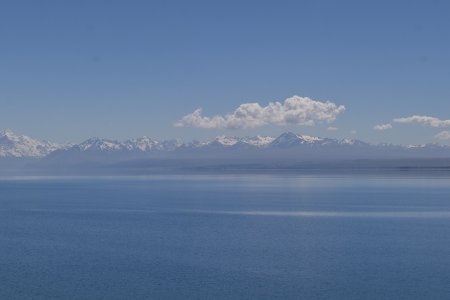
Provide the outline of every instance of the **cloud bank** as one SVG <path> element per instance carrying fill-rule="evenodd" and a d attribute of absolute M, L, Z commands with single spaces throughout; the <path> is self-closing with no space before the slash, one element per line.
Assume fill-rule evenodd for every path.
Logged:
<path fill-rule="evenodd" d="M 384 130 L 392 129 L 392 125 L 388 123 L 389 124 L 382 124 L 376 125 L 372 128 L 375 130 L 383 131 Z"/>
<path fill-rule="evenodd" d="M 441 119 L 429 116 L 416 115 L 412 115 L 414 116 L 393 119 L 393 122 L 406 124 L 415 123 L 426 125 L 433 127 L 446 127 L 450 126 L 450 120 L 441 120 Z"/>
<path fill-rule="evenodd" d="M 185 116 L 173 125 L 177 127 L 185 127 L 189 126 L 193 127 L 213 129 L 238 129 L 259 127 L 265 125 L 303 125 L 312 126 L 318 123 L 325 122 L 331 122 L 335 120 L 337 116 L 345 111 L 345 107 L 328 101 L 326 102 L 317 101 L 306 97 L 293 96 L 287 99 L 282 103 L 277 101 L 271 102 L 266 106 L 262 106 L 258 103 L 246 103 L 242 104 L 234 111 L 223 116 L 218 115 L 210 117 L 202 116 L 202 109 L 200 108 Z"/>

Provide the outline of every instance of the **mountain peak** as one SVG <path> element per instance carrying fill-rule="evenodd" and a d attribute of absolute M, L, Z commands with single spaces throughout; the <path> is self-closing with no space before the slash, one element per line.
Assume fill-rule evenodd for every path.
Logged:
<path fill-rule="evenodd" d="M 319 141 L 322 141 L 323 139 L 316 137 L 305 135 L 300 135 L 290 132 L 285 132 L 275 139 L 272 143 L 272 145 L 282 147 L 290 147 L 305 144 L 312 144 Z"/>
<path fill-rule="evenodd" d="M 12 135 L 14 134 L 12 130 L 10 129 L 4 129 L 0 131 L 0 135 Z"/>
<path fill-rule="evenodd" d="M 82 151 L 93 150 L 107 150 L 109 151 L 114 150 L 118 150 L 122 147 L 121 146 L 119 142 L 112 140 L 95 137 L 87 140 L 78 145 L 78 146 Z"/>
<path fill-rule="evenodd" d="M 9 129 L 5 129 L 0 132 L 0 157 L 42 157 L 47 155 L 51 152 L 62 148 L 66 146 L 60 145 L 46 141 L 42 141 L 36 140 L 24 135 L 16 135 L 13 131 Z"/>

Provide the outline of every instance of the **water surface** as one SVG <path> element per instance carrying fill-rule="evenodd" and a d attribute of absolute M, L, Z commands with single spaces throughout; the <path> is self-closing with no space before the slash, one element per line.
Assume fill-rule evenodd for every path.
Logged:
<path fill-rule="evenodd" d="M 50 178 L 0 178 L 0 299 L 333 299 L 444 299 L 450 294 L 450 178 L 443 176 L 391 176 L 380 175 L 336 176 L 282 176 L 186 176 Z"/>

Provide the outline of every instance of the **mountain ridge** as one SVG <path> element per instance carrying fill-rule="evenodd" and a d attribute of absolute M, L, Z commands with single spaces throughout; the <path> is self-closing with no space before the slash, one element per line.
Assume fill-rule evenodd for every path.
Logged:
<path fill-rule="evenodd" d="M 23 158 L 28 157 L 44 157 L 54 151 L 70 147 L 72 144 L 60 144 L 51 142 L 44 140 L 37 140 L 29 137 L 25 135 L 16 135 L 13 131 L 9 129 L 4 130 L 0 131 L 0 158 L 5 157 Z"/>
<path fill-rule="evenodd" d="M 121 159 L 145 157 L 170 157 L 174 158 L 199 157 L 207 157 L 212 158 L 217 157 L 238 158 L 253 157 L 268 158 L 272 157 L 278 159 L 280 155 L 284 155 L 286 159 L 293 158 L 299 159 L 300 154 L 304 159 L 313 158 L 321 158 L 327 159 L 340 158 L 383 158 L 402 157 L 409 158 L 414 156 L 421 157 L 450 157 L 450 146 L 435 144 L 416 145 L 374 144 L 355 139 L 332 139 L 286 132 L 276 137 L 258 135 L 242 137 L 230 136 L 220 136 L 204 141 L 183 142 L 182 140 L 158 140 L 145 136 L 138 138 L 121 141 L 96 137 L 88 139 L 78 144 L 61 144 L 37 140 L 24 135 L 17 135 L 9 129 L 0 131 L 0 158 L 33 158 L 50 160 L 55 157 L 70 160 L 71 156 L 84 157 L 95 157 L 99 159 L 103 156 L 116 157 Z"/>

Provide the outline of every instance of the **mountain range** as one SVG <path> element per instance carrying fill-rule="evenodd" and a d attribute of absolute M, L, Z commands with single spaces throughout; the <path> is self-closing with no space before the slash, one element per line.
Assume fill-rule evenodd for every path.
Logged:
<path fill-rule="evenodd" d="M 238 165 L 243 168 L 250 165 L 265 166 L 269 165 L 273 168 L 316 163 L 325 163 L 361 160 L 450 159 L 450 147 L 445 145 L 433 144 L 410 146 L 387 144 L 372 144 L 354 139 L 334 139 L 317 137 L 286 132 L 277 137 L 264 136 L 244 137 L 234 137 L 220 136 L 210 140 L 186 142 L 179 140 L 167 140 L 161 141 L 144 136 L 144 137 L 122 141 L 98 138 L 91 138 L 79 144 L 62 144 L 37 140 L 24 135 L 18 135 L 10 130 L 2 130 L 0 134 L 0 166 L 8 165 L 5 161 L 22 162 L 22 166 L 41 169 L 58 168 L 70 169 L 75 167 L 81 169 L 96 166 L 120 168 L 135 168 L 161 166 L 188 166 L 193 167 L 209 165 Z M 9 164 L 11 170 L 17 167 L 13 164 Z M 435 167 L 443 164 L 434 162 Z"/>
<path fill-rule="evenodd" d="M 323 138 L 286 132 L 277 137 L 265 136 L 243 137 L 234 137 L 220 136 L 210 140 L 186 142 L 179 140 L 167 140 L 161 141 L 144 136 L 144 137 L 122 141 L 99 138 L 91 138 L 79 144 L 67 143 L 63 144 L 37 140 L 24 135 L 18 135 L 10 130 L 2 130 L 0 134 L 0 158 L 41 158 L 49 159 L 65 157 L 69 160 L 71 156 L 108 156 L 115 155 L 125 157 L 145 156 L 166 157 L 193 157 L 197 155 L 214 157 L 228 154 L 238 158 L 240 154 L 244 155 L 249 154 L 266 157 L 279 152 L 286 154 L 299 155 L 309 153 L 310 156 L 317 157 L 324 154 L 331 155 L 325 158 L 331 159 L 336 156 L 349 158 L 356 157 L 374 158 L 381 157 L 450 157 L 450 146 L 435 144 L 413 145 L 408 146 L 388 144 L 372 144 L 354 139 L 339 139 Z"/>

